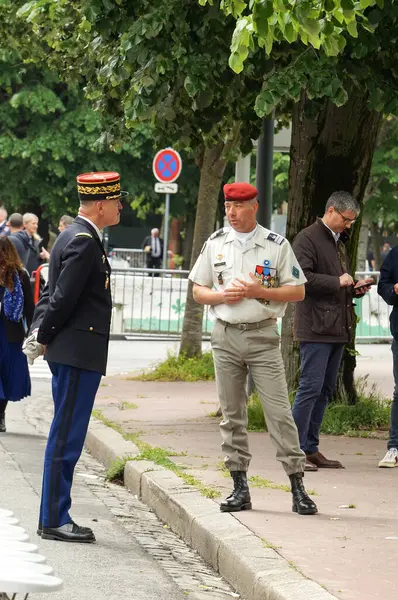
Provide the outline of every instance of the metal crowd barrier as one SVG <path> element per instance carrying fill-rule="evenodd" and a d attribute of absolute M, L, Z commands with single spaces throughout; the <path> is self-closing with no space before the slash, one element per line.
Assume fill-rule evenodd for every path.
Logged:
<path fill-rule="evenodd" d="M 146 256 L 143 250 L 141 249 L 117 248 L 113 248 L 109 253 L 108 257 L 112 268 L 126 269 L 133 268 L 145 268 L 146 264 Z"/>
<path fill-rule="evenodd" d="M 117 268 L 120 255 L 113 261 L 111 280 L 113 304 L 111 335 L 130 335 L 143 334 L 151 336 L 180 336 L 184 318 L 189 271 L 137 268 Z M 382 342 L 391 340 L 389 317 L 392 310 L 377 293 L 377 285 L 373 285 L 370 291 L 361 299 L 355 299 L 357 319 L 356 339 L 359 342 L 378 341 Z M 214 319 L 209 313 L 209 307 L 205 307 L 202 328 L 204 336 L 209 336 L 213 328 Z M 40 277 L 47 281 L 48 265 L 44 265 L 36 272 L 35 301 L 38 300 Z M 379 272 L 362 271 L 356 273 L 356 279 L 373 278 L 377 284 L 380 276 Z M 129 250 L 131 257 L 140 252 L 143 260 L 146 260 L 142 250 Z"/>
<path fill-rule="evenodd" d="M 189 271 L 142 269 L 113 269 L 112 276 L 113 313 L 111 331 L 115 335 L 138 334 L 176 336 L 181 334 L 185 308 Z M 358 319 L 356 335 L 357 342 L 378 341 L 392 340 L 389 327 L 389 317 L 391 309 L 377 293 L 377 284 L 361 299 L 355 300 L 355 308 Z M 209 307 L 205 307 L 202 328 L 204 336 L 210 335 L 214 324 L 214 319 L 209 313 Z M 369 277 L 378 282 L 380 273 L 364 271 L 355 273 L 358 280 Z"/>
<path fill-rule="evenodd" d="M 355 300 L 356 307 L 355 308 L 358 319 L 356 334 L 356 340 L 365 342 L 368 341 L 387 341 L 392 340 L 389 324 L 389 317 L 393 308 L 386 304 L 384 300 L 377 294 L 377 285 L 373 285 L 368 293 L 361 299 Z M 356 279 L 372 278 L 377 284 L 380 278 L 380 271 L 357 271 L 355 275 Z"/>
<path fill-rule="evenodd" d="M 111 334 L 121 334 L 180 335 L 182 330 L 188 284 L 188 278 L 189 271 L 183 270 L 143 269 L 134 268 L 132 269 L 112 269 L 111 281 L 113 304 L 113 311 L 111 329 Z M 209 316 L 209 308 L 205 307 L 203 322 L 203 334 L 210 334 L 214 324 Z"/>

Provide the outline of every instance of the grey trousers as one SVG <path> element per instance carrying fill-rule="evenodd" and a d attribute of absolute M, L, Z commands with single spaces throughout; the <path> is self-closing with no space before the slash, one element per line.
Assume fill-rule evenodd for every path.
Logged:
<path fill-rule="evenodd" d="M 211 339 L 215 367 L 217 387 L 223 418 L 220 427 L 222 439 L 222 448 L 226 455 L 225 464 L 230 471 L 247 471 L 251 460 L 248 441 L 247 426 L 247 403 L 246 380 L 249 366 L 256 389 L 260 397 L 270 437 L 276 449 L 276 457 L 282 464 L 288 475 L 304 471 L 305 456 L 300 448 L 297 429 L 294 422 L 288 397 L 284 366 L 279 346 L 279 336 L 275 322 L 271 320 L 269 326 L 248 331 L 241 330 L 216 322 Z"/>

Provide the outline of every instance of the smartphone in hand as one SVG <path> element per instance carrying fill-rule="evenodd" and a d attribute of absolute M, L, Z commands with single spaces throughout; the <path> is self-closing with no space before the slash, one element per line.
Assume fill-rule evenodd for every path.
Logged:
<path fill-rule="evenodd" d="M 376 282 L 373 280 L 366 282 L 366 284 L 361 283 L 361 285 L 358 285 L 359 281 L 354 287 L 354 290 L 358 291 L 361 293 L 365 292 L 370 286 L 376 285 Z"/>

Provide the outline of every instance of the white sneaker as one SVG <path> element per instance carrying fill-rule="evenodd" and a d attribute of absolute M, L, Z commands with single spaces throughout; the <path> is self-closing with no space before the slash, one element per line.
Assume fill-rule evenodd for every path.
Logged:
<path fill-rule="evenodd" d="M 378 466 L 383 468 L 387 468 L 398 467 L 398 449 L 396 448 L 390 448 L 387 452 L 384 458 L 379 462 Z"/>

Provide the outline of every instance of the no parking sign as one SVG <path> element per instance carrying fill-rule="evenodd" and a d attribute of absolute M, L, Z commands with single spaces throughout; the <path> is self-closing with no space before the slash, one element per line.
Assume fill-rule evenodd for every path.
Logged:
<path fill-rule="evenodd" d="M 165 209 L 164 230 L 163 269 L 167 269 L 168 235 L 170 204 L 170 194 L 175 194 L 178 190 L 178 184 L 174 183 L 180 175 L 182 167 L 182 161 L 179 153 L 171 148 L 166 148 L 161 150 L 155 155 L 152 166 L 154 175 L 158 181 L 155 185 L 155 192 L 165 194 Z"/>
<path fill-rule="evenodd" d="M 169 184 L 175 182 L 181 173 L 182 165 L 180 154 L 171 148 L 167 148 L 159 151 L 155 156 L 153 162 L 153 172 L 157 180 L 162 183 L 167 183 Z"/>

